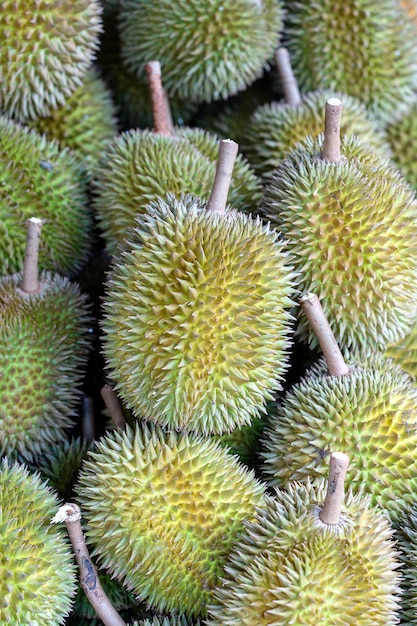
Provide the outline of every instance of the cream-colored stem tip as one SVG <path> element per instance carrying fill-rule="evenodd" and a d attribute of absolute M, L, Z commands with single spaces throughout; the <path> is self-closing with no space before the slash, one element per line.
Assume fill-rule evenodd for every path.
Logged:
<path fill-rule="evenodd" d="M 279 73 L 284 93 L 285 101 L 288 105 L 295 106 L 300 105 L 302 101 L 297 82 L 292 69 L 289 52 L 286 48 L 278 48 L 275 54 L 275 60 Z"/>
<path fill-rule="evenodd" d="M 43 224 L 42 220 L 32 216 L 27 223 L 27 233 L 25 255 L 22 280 L 22 290 L 27 293 L 33 293 L 39 290 L 39 270 L 38 266 L 39 250 L 39 246 L 42 226 Z"/>
<path fill-rule="evenodd" d="M 217 163 L 215 177 L 211 194 L 207 204 L 207 210 L 219 213 L 223 213 L 225 211 L 234 165 L 238 150 L 238 144 L 230 139 L 223 139 L 220 143 Z"/>
<path fill-rule="evenodd" d="M 327 100 L 325 107 L 325 121 L 324 140 L 322 154 L 323 159 L 330 162 L 337 163 L 341 161 L 340 145 L 341 141 L 340 137 L 341 119 L 343 106 L 341 100 L 338 98 L 331 98 Z"/>
<path fill-rule="evenodd" d="M 167 107 L 166 96 L 162 84 L 162 75 L 161 66 L 159 61 L 152 61 L 144 65 L 147 76 L 149 85 L 152 104 L 154 132 L 167 136 L 171 135 L 171 122 Z"/>
<path fill-rule="evenodd" d="M 349 459 L 347 455 L 341 452 L 333 452 L 330 458 L 329 475 L 327 491 L 325 501 L 319 516 L 321 521 L 325 524 L 332 525 L 338 524 L 340 520 L 342 507 L 344 499 L 344 486 L 347 470 L 349 463 Z"/>

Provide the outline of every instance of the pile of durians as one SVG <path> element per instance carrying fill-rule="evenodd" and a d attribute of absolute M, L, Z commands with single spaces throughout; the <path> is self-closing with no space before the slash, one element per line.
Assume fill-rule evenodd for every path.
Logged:
<path fill-rule="evenodd" d="M 0 623 L 15 626 L 268 626 L 366 626 L 417 625 L 417 20 L 417 0 L 0 0 Z M 82 514 L 78 544 L 64 511 L 75 505 Z"/>

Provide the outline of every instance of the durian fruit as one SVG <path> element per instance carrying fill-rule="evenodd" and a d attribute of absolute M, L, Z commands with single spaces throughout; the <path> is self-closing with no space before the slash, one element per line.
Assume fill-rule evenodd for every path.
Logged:
<path fill-rule="evenodd" d="M 191 622 L 182 617 L 165 617 L 161 618 L 155 617 L 151 619 L 146 619 L 138 621 L 133 622 L 131 626 L 192 626 L 193 623 L 196 626 L 201 623 L 199 621 L 195 622 Z"/>
<path fill-rule="evenodd" d="M 406 624 L 409 626 L 415 626 L 417 623 L 417 579 L 417 515 L 416 502 L 406 513 L 395 526 L 395 537 L 398 543 L 400 559 L 402 566 L 401 571 L 403 575 L 402 581 L 401 616 L 401 624 Z"/>
<path fill-rule="evenodd" d="M 330 461 L 330 473 L 327 489 L 324 480 L 303 483 L 291 482 L 285 490 L 277 490 L 260 511 L 256 520 L 245 522 L 245 530 L 236 543 L 225 567 L 225 573 L 214 593 L 214 601 L 208 606 L 209 618 L 206 622 L 207 626 L 316 626 L 393 626 L 398 623 L 399 576 L 397 572 L 399 559 L 389 522 L 382 511 L 371 506 L 369 497 L 354 495 L 348 490 L 345 497 L 342 490 L 347 455 L 335 452 Z"/>
<path fill-rule="evenodd" d="M 25 249 L 25 239 L 24 222 L 35 214 L 44 221 L 43 240 L 39 261 L 41 268 L 72 277 L 80 270 L 91 250 L 93 222 L 91 212 L 88 207 L 88 200 L 85 171 L 74 154 L 68 150 L 60 150 L 57 142 L 39 135 L 34 131 L 8 120 L 5 116 L 0 116 L 0 275 L 21 271 Z"/>
<path fill-rule="evenodd" d="M 0 505 L 1 515 L 0 548 L 2 557 L 0 563 L 0 623 L 9 626 L 55 626 L 65 623 L 65 618 L 70 611 L 76 588 L 76 577 L 71 552 L 65 537 L 59 529 L 50 526 L 50 519 L 59 505 L 58 499 L 52 489 L 42 482 L 39 476 L 30 474 L 24 466 L 17 463 L 12 464 L 3 458 L 0 467 Z"/>
<path fill-rule="evenodd" d="M 407 334 L 416 315 L 417 293 L 417 204 L 414 192 L 391 162 L 350 134 L 340 140 L 341 101 L 337 98 L 326 101 L 325 133 L 314 140 L 308 137 L 297 145 L 278 166 L 265 189 L 260 211 L 285 238 L 296 270 L 300 272 L 300 291 L 317 293 L 341 350 L 384 350 Z M 313 348 L 317 345 L 317 339 L 303 316 L 297 325 L 296 336 Z"/>
<path fill-rule="evenodd" d="M 94 59 L 98 46 L 101 27 L 101 5 L 99 0 L 1 0 L 0 5 L 1 20 L 0 26 L 0 110 L 17 121 L 24 121 L 48 115 L 51 111 L 64 103 L 80 85 Z"/>
<path fill-rule="evenodd" d="M 261 221 L 231 208 L 226 209 L 227 191 L 233 167 L 225 158 L 236 156 L 237 144 L 225 139 L 220 144 L 219 159 L 213 191 L 207 204 L 190 195 L 177 199 L 172 196 L 152 202 L 129 235 L 126 247 L 112 269 L 104 301 L 103 348 L 109 374 L 122 401 L 134 415 L 170 428 L 192 430 L 202 433 L 223 434 L 256 419 L 275 392 L 281 388 L 283 375 L 287 367 L 293 319 L 290 311 L 296 278 L 279 234 Z M 227 184 L 221 186 L 223 173 Z"/>
<path fill-rule="evenodd" d="M 341 0 L 315 0 L 311 3 L 300 0 L 286 0 L 285 5 L 286 12 L 284 45 L 289 49 L 295 74 L 303 92 L 324 89 L 336 90 L 357 98 L 365 104 L 368 110 L 384 123 L 394 120 L 406 111 L 414 98 L 414 90 L 417 86 L 417 43 L 414 26 L 396 1 L 390 0 L 358 0 L 352 3 Z"/>
<path fill-rule="evenodd" d="M 394 344 L 389 345 L 384 353 L 386 357 L 394 360 L 414 381 L 416 384 L 417 378 L 417 319 L 416 319 L 405 337 Z"/>
<path fill-rule="evenodd" d="M 159 0 L 151 3 L 146 0 L 122 0 L 119 18 L 119 24 L 122 58 L 128 70 L 141 74 L 144 63 L 153 58 L 159 59 L 163 68 L 166 88 L 169 95 L 175 95 L 185 100 L 204 102 L 224 98 L 243 90 L 261 76 L 268 63 L 279 40 L 283 24 L 283 10 L 281 0 L 230 0 L 226 3 L 221 0 Z"/>
<path fill-rule="evenodd" d="M 256 507 L 263 505 L 265 485 L 214 441 L 186 433 L 165 432 L 158 427 L 140 421 L 136 429 L 116 430 L 96 442 L 96 447 L 82 467 L 77 488 L 80 504 L 87 523 L 86 531 L 87 541 L 93 545 L 92 556 L 140 600 L 159 611 L 168 611 L 191 618 L 204 615 L 206 604 L 223 568 L 224 563 L 243 526 L 243 521 L 254 516 Z"/>
<path fill-rule="evenodd" d="M 413 189 L 417 191 L 417 167 L 415 161 L 415 154 L 417 147 L 417 125 L 416 121 L 417 107 L 417 93 L 409 109 L 399 118 L 385 127 L 385 133 L 391 149 L 391 158 Z"/>

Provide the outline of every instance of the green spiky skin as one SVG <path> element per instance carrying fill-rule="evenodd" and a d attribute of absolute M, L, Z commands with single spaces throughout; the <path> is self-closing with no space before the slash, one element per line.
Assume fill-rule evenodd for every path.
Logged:
<path fill-rule="evenodd" d="M 376 121 L 366 109 L 365 105 L 358 99 L 341 93 L 328 90 L 320 90 L 303 95 L 301 104 L 296 106 L 290 105 L 280 102 L 272 102 L 258 107 L 251 117 L 249 123 L 246 127 L 242 150 L 256 173 L 268 182 L 272 174 L 291 149 L 309 135 L 316 139 L 324 129 L 324 110 L 326 101 L 332 97 L 338 97 L 343 102 L 343 110 L 341 124 L 341 135 L 352 134 L 356 135 L 364 142 L 370 145 L 387 157 L 391 157 L 390 148 L 386 137 Z"/>
<path fill-rule="evenodd" d="M 281 2 L 274 0 L 265 0 L 261 3 L 251 0 L 231 0 L 225 4 L 222 0 L 162 0 L 150 3 L 146 0 L 122 0 L 119 23 L 121 36 L 122 56 L 127 68 L 132 71 L 142 73 L 144 64 L 151 59 L 159 59 L 163 72 L 163 81 L 168 93 L 193 102 L 206 102 L 227 97 L 243 90 L 261 76 L 277 45 L 283 24 L 283 14 Z"/>
<path fill-rule="evenodd" d="M 259 462 L 258 455 L 260 443 L 260 439 L 267 423 L 267 415 L 260 418 L 255 418 L 251 424 L 241 426 L 228 433 L 222 435 L 214 436 L 222 446 L 226 446 L 230 453 L 238 456 L 240 461 L 249 467 L 256 469 Z"/>
<path fill-rule="evenodd" d="M 344 158 L 340 163 L 330 163 L 321 158 L 323 139 L 321 135 L 316 141 L 308 138 L 292 150 L 277 169 L 265 191 L 260 210 L 286 238 L 295 268 L 300 272 L 300 291 L 316 293 L 337 341 L 341 349 L 369 351 L 376 349 L 384 350 L 388 344 L 395 343 L 408 332 L 415 316 L 417 299 L 417 204 L 414 192 L 391 163 L 353 136 L 345 136 L 342 141 L 341 152 Z M 306 317 L 300 314 L 296 335 L 311 347 L 317 346 L 317 339 Z"/>
<path fill-rule="evenodd" d="M 12 626 L 57 626 L 63 623 L 71 608 L 72 600 L 76 587 L 76 576 L 72 556 L 65 532 L 49 523 L 58 510 L 59 502 L 53 491 L 35 475 L 30 475 L 25 467 L 16 463 L 12 465 L 3 459 L 0 469 L 0 508 L 2 516 L 0 530 L 0 548 L 2 556 L 0 563 L 0 623 Z"/>
<path fill-rule="evenodd" d="M 95 68 L 91 68 L 87 73 L 82 83 L 66 101 L 64 105 L 57 108 L 47 117 L 40 118 L 29 125 L 40 134 L 44 134 L 50 139 L 56 139 L 61 149 L 68 148 L 74 152 L 84 164 L 91 175 L 107 144 L 117 134 L 116 110 L 109 90 Z"/>
<path fill-rule="evenodd" d="M 416 383 L 417 379 L 417 318 L 406 336 L 395 344 L 388 346 L 385 352 L 385 356 L 392 359 L 400 365 L 402 369 L 408 373 Z"/>
<path fill-rule="evenodd" d="M 151 204 L 148 212 L 129 236 L 129 246 L 113 269 L 104 303 L 103 344 L 106 361 L 121 399 L 134 414 L 170 428 L 193 430 L 197 432 L 220 434 L 251 422 L 280 388 L 286 367 L 293 319 L 289 311 L 295 278 L 279 234 L 261 221 L 231 209 L 223 215 L 207 211 L 204 203 L 190 196 L 176 199 L 171 196 L 166 202 L 160 200 Z"/>
<path fill-rule="evenodd" d="M 101 27 L 101 6 L 98 0 L 1 0 L 0 5 L 1 20 L 0 27 L 0 73 L 2 77 L 0 88 L 0 110 L 17 121 L 24 121 L 48 115 L 51 111 L 64 103 L 81 83 L 94 58 L 98 46 Z"/>
<path fill-rule="evenodd" d="M 391 149 L 393 162 L 399 168 L 406 179 L 413 188 L 417 191 L 417 168 L 415 156 L 417 143 L 417 102 L 415 99 L 408 111 L 401 116 L 401 118 L 392 123 L 387 125 L 385 131 Z"/>
<path fill-rule="evenodd" d="M 208 607 L 210 619 L 205 622 L 211 626 L 299 626 L 393 626 L 398 623 L 399 578 L 397 571 L 399 560 L 392 535 L 393 531 L 382 511 L 371 507 L 368 498 L 347 493 L 340 521 L 337 525 L 327 525 L 321 522 L 319 515 L 324 501 L 326 485 L 321 481 L 314 484 L 291 483 L 286 491 L 277 490 L 254 522 L 245 523 L 245 532 L 236 543 L 225 569 L 225 575 L 214 592 L 214 602 Z"/>
<path fill-rule="evenodd" d="M 391 0 L 357 0 L 347 3 L 343 0 L 314 0 L 308 3 L 301 0 L 286 0 L 285 45 L 290 53 L 292 65 L 302 91 L 307 92 L 323 88 L 341 91 L 362 101 L 370 112 L 384 122 L 393 121 L 404 113 L 415 98 L 414 91 L 417 86 L 417 44 L 415 28 L 399 5 Z"/>
<path fill-rule="evenodd" d="M 135 621 L 131 626 L 192 626 L 193 623 L 195 626 L 199 626 L 200 622 L 191 622 L 182 617 L 169 617 L 161 618 L 155 617 L 152 619 L 147 619 L 139 621 Z"/>
<path fill-rule="evenodd" d="M 263 449 L 264 469 L 271 485 L 284 487 L 292 480 L 306 481 L 309 476 L 325 475 L 328 470 L 328 456 L 333 451 L 339 450 L 345 452 L 351 459 L 346 483 L 356 492 L 362 490 L 372 496 L 372 503 L 386 510 L 393 521 L 413 502 L 417 486 L 417 390 L 412 380 L 398 365 L 376 353 L 360 365 L 352 363 L 350 373 L 345 376 L 327 376 L 322 361 L 310 369 L 307 375 L 287 393 L 284 400 L 277 409 L 277 417 L 266 426 L 263 439 Z"/>
<path fill-rule="evenodd" d="M 75 284 L 62 277 L 45 272 L 40 274 L 41 292 L 26 296 L 19 292 L 22 278 L 21 274 L 0 278 L 0 374 L 2 382 L 0 389 L 0 455 L 6 454 L 10 456 L 19 454 L 30 460 L 37 454 L 43 454 L 50 445 L 65 438 L 67 430 L 72 426 L 80 396 L 80 387 L 85 371 L 90 342 L 88 338 L 88 325 L 90 321 L 86 299 Z"/>
<path fill-rule="evenodd" d="M 27 128 L 7 120 L 4 116 L 0 116 L 0 168 L 1 174 L 0 197 L 0 275 L 11 274 L 22 270 L 25 251 L 26 237 L 25 221 L 33 216 L 43 220 L 42 239 L 39 252 L 39 265 L 41 269 L 48 269 L 71 277 L 82 267 L 90 251 L 93 225 L 92 217 L 88 205 L 86 178 L 84 170 L 76 157 L 69 150 L 60 150 L 57 142 L 46 138 Z"/>
<path fill-rule="evenodd" d="M 210 194 L 214 179 L 219 147 L 219 138 L 201 129 L 177 128 L 175 135 L 169 137 L 158 135 L 149 130 L 134 130 L 120 135 L 110 144 L 93 183 L 95 194 L 95 208 L 106 244 L 107 250 L 112 254 L 116 254 L 118 245 L 125 241 L 127 230 L 135 224 L 136 215 L 146 213 L 148 203 L 158 198 L 165 198 L 168 192 L 178 196 L 182 193 L 189 193 L 207 200 Z M 241 155 L 237 155 L 228 201 L 236 208 L 245 211 L 253 210 L 261 196 L 262 190 L 260 182 Z"/>
<path fill-rule="evenodd" d="M 90 459 L 84 463 L 77 488 L 81 507 L 87 521 L 86 537 L 94 546 L 92 554 L 110 573 L 123 581 L 125 586 L 154 609 L 196 617 L 203 614 L 230 550 L 242 528 L 243 521 L 255 515 L 255 508 L 263 504 L 265 486 L 248 470 L 212 440 L 183 433 L 168 432 L 143 422 L 134 431 L 128 427 L 125 432 L 115 431 L 97 442 L 96 451 L 89 453 Z"/>
<path fill-rule="evenodd" d="M 395 525 L 396 537 L 398 544 L 400 559 L 402 566 L 402 587 L 403 591 L 401 599 L 401 605 L 402 609 L 401 618 L 401 624 L 409 626 L 415 626 L 417 623 L 417 611 L 416 607 L 417 593 L 417 582 L 416 578 L 417 568 L 417 513 L 415 503 L 412 508 L 400 519 L 399 523 Z"/>

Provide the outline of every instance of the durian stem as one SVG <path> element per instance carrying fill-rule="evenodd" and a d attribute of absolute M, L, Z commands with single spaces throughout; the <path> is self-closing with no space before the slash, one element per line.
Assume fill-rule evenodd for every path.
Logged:
<path fill-rule="evenodd" d="M 325 107 L 325 123 L 324 140 L 322 152 L 322 158 L 327 161 L 337 163 L 341 161 L 340 144 L 341 140 L 340 139 L 341 117 L 343 108 L 341 100 L 338 98 L 331 98 L 327 100 Z"/>
<path fill-rule="evenodd" d="M 120 401 L 113 388 L 110 385 L 106 384 L 101 388 L 101 395 L 106 407 L 109 412 L 111 418 L 116 428 L 124 428 L 126 425 L 126 420 L 121 402 Z"/>
<path fill-rule="evenodd" d="M 171 136 L 171 121 L 167 111 L 167 106 L 166 101 L 167 97 L 162 86 L 161 67 L 159 61 L 152 61 L 144 65 L 149 84 L 152 104 L 152 106 L 154 125 L 154 132 L 162 135 Z"/>
<path fill-rule="evenodd" d="M 349 464 L 349 458 L 343 452 L 333 452 L 330 458 L 328 483 L 326 497 L 321 511 L 319 515 L 320 520 L 325 524 L 332 525 L 338 524 L 340 520 L 342 507 L 344 498 L 344 485 L 346 476 L 346 472 Z"/>
<path fill-rule="evenodd" d="M 26 293 L 33 293 L 38 291 L 40 287 L 39 280 L 39 270 L 38 266 L 39 246 L 42 226 L 43 224 L 41 220 L 32 216 L 27 223 L 27 233 L 25 255 L 22 280 L 22 290 Z"/>
<path fill-rule="evenodd" d="M 339 347 L 329 324 L 317 295 L 310 293 L 306 293 L 301 296 L 299 300 L 301 305 L 318 340 L 328 367 L 329 374 L 333 376 L 345 375 L 349 373 L 349 368 L 345 362 Z"/>
<path fill-rule="evenodd" d="M 93 397 L 84 395 L 82 402 L 82 429 L 83 437 L 87 442 L 91 442 L 95 439 L 94 416 L 94 408 Z"/>
<path fill-rule="evenodd" d="M 288 105 L 295 106 L 300 105 L 302 101 L 297 82 L 292 69 L 289 52 L 286 48 L 278 48 L 275 54 L 275 60 L 280 76 L 284 92 L 285 101 Z"/>
<path fill-rule="evenodd" d="M 106 626 L 126 626 L 126 622 L 122 619 L 111 603 L 104 591 L 101 585 L 96 567 L 92 561 L 87 548 L 81 524 L 81 511 L 77 504 L 71 503 L 67 503 L 60 507 L 57 513 L 51 521 L 51 523 L 56 523 L 65 522 L 79 569 L 81 585 L 89 601 L 99 617 Z"/>
<path fill-rule="evenodd" d="M 224 213 L 226 208 L 228 195 L 235 161 L 238 150 L 238 144 L 230 139 L 223 139 L 220 143 L 214 183 L 206 208 L 210 211 L 220 213 Z"/>
<path fill-rule="evenodd" d="M 173 135 L 175 131 L 174 128 L 173 118 L 172 115 L 169 98 L 167 93 L 165 89 L 163 89 L 164 102 L 165 110 L 165 115 L 167 119 L 170 131 L 170 134 Z"/>

